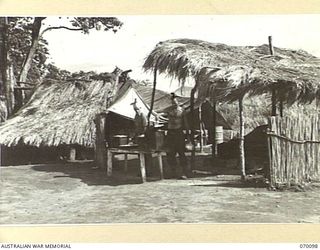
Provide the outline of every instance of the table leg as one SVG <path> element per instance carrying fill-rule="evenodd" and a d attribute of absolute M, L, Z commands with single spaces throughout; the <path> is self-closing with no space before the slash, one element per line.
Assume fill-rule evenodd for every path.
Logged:
<path fill-rule="evenodd" d="M 124 154 L 124 171 L 127 172 L 128 168 L 128 154 Z"/>
<path fill-rule="evenodd" d="M 145 157 L 144 153 L 139 153 L 140 163 L 140 168 L 142 181 L 143 183 L 146 182 L 146 176 L 145 161 Z"/>
<path fill-rule="evenodd" d="M 160 175 L 160 179 L 164 179 L 163 172 L 163 164 L 162 157 L 161 153 L 157 153 L 158 164 L 159 168 Z"/>
<path fill-rule="evenodd" d="M 111 153 L 108 149 L 107 158 L 107 176 L 111 176 L 112 174 L 112 160 L 113 156 L 112 151 Z"/>

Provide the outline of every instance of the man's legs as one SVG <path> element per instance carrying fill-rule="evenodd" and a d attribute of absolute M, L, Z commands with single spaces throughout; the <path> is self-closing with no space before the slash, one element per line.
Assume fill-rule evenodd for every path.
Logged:
<path fill-rule="evenodd" d="M 177 172 L 177 166 L 178 166 L 176 158 L 176 152 L 172 152 L 174 151 L 170 152 L 167 152 L 167 159 L 169 167 L 170 167 L 171 175 L 174 178 L 176 178 L 178 173 Z"/>
<path fill-rule="evenodd" d="M 182 177 L 183 176 L 187 177 L 188 175 L 189 170 L 188 169 L 188 165 L 186 155 L 185 157 L 185 153 L 184 151 L 180 151 L 178 152 L 179 156 L 180 169 L 183 170 L 180 172 L 182 172 L 180 176 Z"/>

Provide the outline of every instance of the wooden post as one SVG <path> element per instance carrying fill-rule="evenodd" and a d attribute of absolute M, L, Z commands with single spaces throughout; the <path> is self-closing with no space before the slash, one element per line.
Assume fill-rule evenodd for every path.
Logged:
<path fill-rule="evenodd" d="M 111 151 L 109 150 L 107 150 L 107 175 L 109 178 L 112 174 L 112 170 L 113 166 L 112 167 L 113 161 L 113 155 Z"/>
<path fill-rule="evenodd" d="M 128 170 L 128 154 L 125 153 L 124 156 L 124 171 L 127 172 Z"/>
<path fill-rule="evenodd" d="M 163 165 L 161 152 L 158 152 L 157 155 L 159 170 L 160 174 L 160 178 L 161 180 L 164 179 L 163 170 Z"/>
<path fill-rule="evenodd" d="M 154 76 L 153 87 L 151 101 L 150 105 L 150 109 L 147 117 L 148 121 L 148 126 L 150 126 L 150 119 L 152 112 L 154 104 L 155 93 L 156 89 L 157 79 L 157 66 L 156 64 L 154 71 Z"/>
<path fill-rule="evenodd" d="M 283 100 L 281 97 L 279 105 L 280 117 L 283 117 Z"/>
<path fill-rule="evenodd" d="M 191 170 L 194 170 L 195 168 L 195 133 L 195 122 L 194 107 L 194 97 L 196 89 L 196 87 L 194 87 L 191 91 L 190 105 L 191 117 L 191 141 L 192 145 L 191 160 Z"/>
<path fill-rule="evenodd" d="M 203 150 L 203 134 L 204 136 L 202 125 L 202 105 L 200 105 L 199 108 L 199 122 L 200 138 L 200 151 L 202 154 Z"/>
<path fill-rule="evenodd" d="M 240 154 L 239 152 L 240 160 L 241 178 L 243 180 L 245 180 L 246 173 L 245 172 L 245 157 L 244 138 L 244 126 L 243 107 L 243 98 L 242 96 L 239 100 L 239 109 L 240 125 L 240 129 L 239 144 L 239 148 Z"/>
<path fill-rule="evenodd" d="M 145 160 L 145 154 L 143 153 L 139 153 L 140 165 L 140 169 L 142 181 L 143 183 L 146 182 L 146 175 Z"/>
<path fill-rule="evenodd" d="M 272 95 L 271 99 L 272 103 L 272 116 L 276 116 L 277 115 L 277 111 L 276 102 L 277 104 L 276 95 L 276 91 L 273 86 L 272 91 Z"/>
<path fill-rule="evenodd" d="M 217 157 L 218 153 L 217 146 L 216 129 L 216 101 L 214 101 L 212 106 L 213 108 L 212 107 L 213 117 L 213 136 L 212 141 L 213 139 L 212 144 L 212 157 L 215 158 Z"/>
<path fill-rule="evenodd" d="M 277 103 L 276 95 L 276 91 L 274 87 L 272 87 L 272 98 L 271 96 L 272 100 L 272 116 L 276 116 L 277 114 L 276 101 Z M 268 36 L 269 47 L 270 55 L 274 55 L 274 51 L 272 43 L 272 36 Z"/>
<path fill-rule="evenodd" d="M 274 53 L 274 51 L 272 43 L 272 36 L 268 36 L 269 47 L 270 53 L 272 56 Z"/>
<path fill-rule="evenodd" d="M 100 114 L 96 116 L 95 124 L 96 126 L 96 134 L 95 149 L 96 149 L 95 153 L 96 157 L 95 156 L 97 168 L 98 167 L 102 169 L 105 168 L 107 159 L 106 158 L 107 151 L 106 146 L 105 133 L 106 119 L 106 115 L 104 114 Z"/>
<path fill-rule="evenodd" d="M 75 161 L 76 159 L 76 150 L 72 145 L 69 152 L 69 160 L 71 161 Z"/>

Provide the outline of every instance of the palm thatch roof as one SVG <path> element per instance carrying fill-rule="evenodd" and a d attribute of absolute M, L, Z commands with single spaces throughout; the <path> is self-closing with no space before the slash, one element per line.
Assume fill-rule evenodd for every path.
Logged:
<path fill-rule="evenodd" d="M 311 101 L 315 99 L 320 99 L 320 90 L 319 86 L 320 74 L 320 59 L 304 51 L 300 50 L 299 51 L 274 47 L 274 55 L 270 55 L 270 50 L 268 45 L 255 46 L 230 46 L 223 44 L 211 43 L 199 40 L 185 39 L 176 39 L 164 41 L 159 43 L 146 59 L 143 66 L 146 71 L 156 69 L 161 73 L 167 74 L 177 79 L 182 83 L 189 77 L 193 77 L 201 82 L 200 87 L 201 89 L 199 97 L 207 97 L 209 96 L 222 101 L 232 101 L 238 99 L 247 93 L 253 95 L 265 93 L 274 87 L 278 90 L 277 94 L 279 98 L 291 104 L 297 100 L 303 103 Z"/>
<path fill-rule="evenodd" d="M 48 80 L 38 86 L 28 103 L 14 116 L 0 126 L 0 143 L 9 146 L 13 146 L 21 142 L 28 145 L 38 146 L 42 145 L 51 146 L 56 146 L 62 144 L 78 144 L 86 146 L 94 146 L 95 128 L 94 120 L 96 115 L 103 112 L 106 112 L 108 99 L 112 83 L 105 81 L 62 81 Z"/>

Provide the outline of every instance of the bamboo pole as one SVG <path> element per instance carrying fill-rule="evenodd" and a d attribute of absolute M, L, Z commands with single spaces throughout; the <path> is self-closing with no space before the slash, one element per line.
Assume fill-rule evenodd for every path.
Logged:
<path fill-rule="evenodd" d="M 245 157 L 244 138 L 244 126 L 243 107 L 243 98 L 242 96 L 239 100 L 239 109 L 240 125 L 240 129 L 239 144 L 240 160 L 241 178 L 243 180 L 245 180 L 246 173 L 245 172 Z"/>

